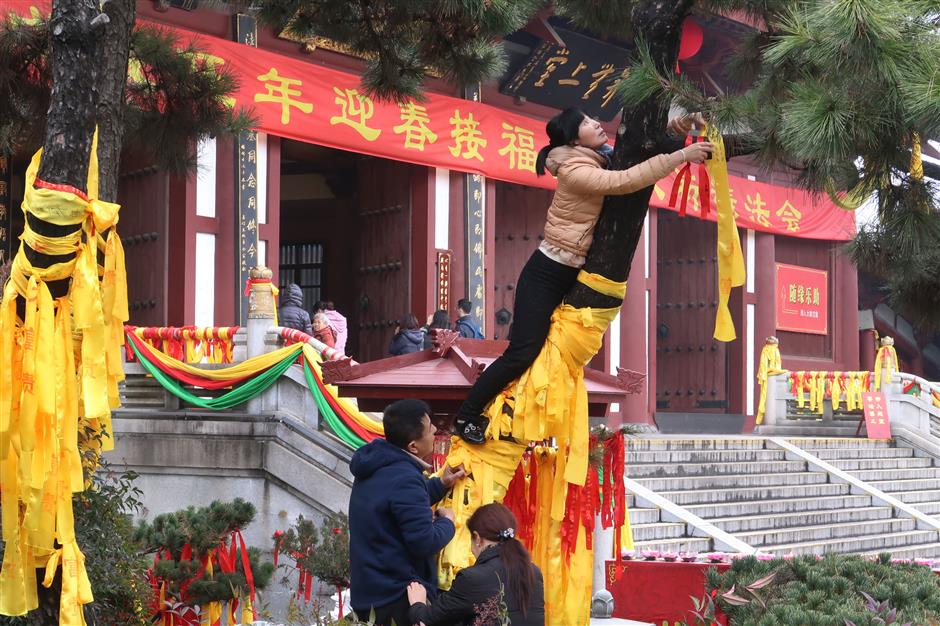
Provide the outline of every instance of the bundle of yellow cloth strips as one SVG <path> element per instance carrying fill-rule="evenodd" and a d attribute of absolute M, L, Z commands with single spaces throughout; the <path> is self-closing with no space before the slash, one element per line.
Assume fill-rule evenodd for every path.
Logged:
<path fill-rule="evenodd" d="M 86 192 L 37 180 L 42 150 L 36 153 L 27 169 L 23 210 L 28 219 L 0 307 L 0 468 L 2 475 L 2 522 L 5 547 L 0 584 L 0 615 L 22 615 L 38 606 L 36 569 L 45 569 L 43 585 L 50 586 L 60 565 L 62 583 L 59 624 L 66 626 L 85 624 L 81 606 L 93 600 L 81 550 L 75 540 L 71 495 L 86 488 L 78 439 L 96 452 L 113 448 L 110 411 L 119 405 L 118 384 L 123 378 L 122 356 L 123 324 L 128 318 L 123 247 L 115 230 L 120 206 L 98 200 L 97 134 L 92 146 Z M 60 226 L 74 226 L 75 230 L 61 237 L 42 236 L 30 228 L 30 217 Z M 42 268 L 32 266 L 24 251 L 25 247 L 47 255 L 74 255 L 70 260 Z M 67 279 L 72 282 L 66 295 L 54 299 L 47 283 Z M 103 253 L 103 266 L 98 263 L 99 253 Z"/>

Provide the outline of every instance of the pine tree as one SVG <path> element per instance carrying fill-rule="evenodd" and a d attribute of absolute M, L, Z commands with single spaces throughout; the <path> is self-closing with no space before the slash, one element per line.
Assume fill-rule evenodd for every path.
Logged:
<path fill-rule="evenodd" d="M 236 540 L 238 535 L 255 517 L 255 506 L 237 497 L 232 503 L 215 501 L 206 507 L 190 507 L 184 510 L 156 516 L 152 522 L 140 522 L 135 537 L 143 546 L 143 552 L 157 554 L 152 572 L 158 587 L 165 583 L 166 596 L 191 607 L 204 606 L 212 602 L 228 602 L 236 598 L 246 598 L 249 592 L 246 572 L 243 566 L 243 546 Z M 273 565 L 260 562 L 260 550 L 250 546 L 246 552 L 255 587 L 259 589 L 266 587 L 274 571 Z M 209 560 L 213 572 L 209 574 Z"/>

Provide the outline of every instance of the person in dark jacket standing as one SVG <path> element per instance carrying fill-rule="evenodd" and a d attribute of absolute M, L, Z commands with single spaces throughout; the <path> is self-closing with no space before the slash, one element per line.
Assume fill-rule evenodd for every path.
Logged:
<path fill-rule="evenodd" d="M 281 326 L 286 328 L 290 328 L 304 332 L 308 334 L 312 334 L 312 329 L 310 316 L 303 306 L 303 294 L 301 289 L 297 284 L 291 283 L 287 287 L 282 298 L 282 304 L 278 313 L 278 320 Z"/>
<path fill-rule="evenodd" d="M 389 346 L 389 353 L 393 356 L 398 356 L 423 350 L 424 334 L 420 328 L 416 317 L 412 314 L 407 314 L 401 318 Z"/>
<path fill-rule="evenodd" d="M 423 459 L 433 454 L 434 428 L 430 422 L 428 405 L 421 400 L 405 399 L 391 404 L 384 411 L 383 422 L 386 439 L 377 439 L 356 451 L 350 463 L 354 480 L 349 505 L 351 607 L 360 618 L 367 619 L 374 610 L 375 626 L 407 625 L 409 605 L 405 589 L 411 581 L 419 581 L 432 598 L 437 592 L 436 554 L 451 540 L 455 532 L 452 511 L 443 508 L 432 513 L 431 505 L 439 501 L 464 473 L 462 468 L 446 468 L 441 477 L 426 479 L 422 472 L 431 468 Z"/>
<path fill-rule="evenodd" d="M 476 339 L 483 339 L 485 338 L 478 325 L 470 314 L 472 309 L 472 302 L 465 298 L 458 301 L 457 307 L 459 316 L 455 322 L 455 329 L 463 338 Z"/>
<path fill-rule="evenodd" d="M 408 598 L 411 605 L 407 624 L 422 623 L 426 626 L 468 626 L 479 623 L 480 609 L 489 603 L 506 605 L 511 626 L 544 626 L 544 587 L 541 572 L 532 562 L 527 550 L 515 536 L 517 521 L 512 512 L 503 504 L 493 503 L 479 508 L 468 520 L 467 527 L 471 532 L 471 550 L 476 559 L 475 565 L 459 572 L 450 590 L 441 593 L 433 603 L 429 603 L 423 586 L 416 581 L 408 585 Z M 494 617 L 481 623 L 485 626 L 498 626 L 503 623 Z"/>

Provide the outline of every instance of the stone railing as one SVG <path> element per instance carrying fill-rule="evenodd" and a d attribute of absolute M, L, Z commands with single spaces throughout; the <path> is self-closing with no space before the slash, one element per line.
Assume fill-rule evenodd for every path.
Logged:
<path fill-rule="evenodd" d="M 797 394 L 792 390 L 791 371 L 769 375 L 765 413 L 762 425 L 770 426 L 803 423 L 810 421 L 823 424 L 847 426 L 857 424 L 864 414 L 861 407 L 848 408 L 845 394 L 840 394 L 839 408 L 834 410 L 831 393 L 825 393 L 820 411 L 818 406 L 811 408 L 808 390 L 805 394 L 803 406 L 799 406 Z M 886 395 L 892 425 L 905 428 L 919 434 L 940 438 L 940 407 L 936 406 L 940 398 L 940 383 L 927 381 L 914 375 L 902 372 L 893 372 L 881 389 Z M 822 374 L 839 375 L 844 373 L 825 372 Z M 862 391 L 869 391 L 867 386 Z"/>

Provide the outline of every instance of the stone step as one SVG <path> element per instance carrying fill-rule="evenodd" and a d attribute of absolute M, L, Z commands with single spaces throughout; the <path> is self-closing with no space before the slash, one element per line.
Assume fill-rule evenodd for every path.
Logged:
<path fill-rule="evenodd" d="M 634 541 L 654 541 L 684 537 L 686 533 L 686 525 L 682 523 L 657 522 L 655 523 L 632 526 L 632 529 Z"/>
<path fill-rule="evenodd" d="M 789 443 L 806 450 L 815 449 L 849 449 L 856 450 L 863 449 L 867 450 L 872 449 L 884 449 L 893 447 L 893 441 L 889 440 L 871 440 L 863 438 L 846 437 L 830 438 L 808 437 L 790 437 L 786 438 Z"/>
<path fill-rule="evenodd" d="M 783 450 L 750 449 L 742 450 L 676 450 L 664 451 L 627 449 L 625 456 L 628 472 L 631 465 L 645 463 L 661 464 L 686 462 L 693 463 L 729 462 L 752 462 L 786 460 Z"/>
<path fill-rule="evenodd" d="M 807 462 L 801 460 L 793 461 L 778 460 L 774 461 L 742 462 L 682 463 L 662 463 L 628 464 L 626 468 L 626 476 L 633 478 L 644 478 L 682 476 L 748 475 L 806 472 L 807 468 Z"/>
<path fill-rule="evenodd" d="M 799 446 L 799 444 L 794 444 L 820 459 L 825 460 L 852 459 L 872 459 L 905 458 L 913 457 L 913 450 L 909 448 L 871 447 L 847 448 L 824 448 L 809 446 Z"/>
<path fill-rule="evenodd" d="M 821 483 L 792 486 L 765 486 L 742 488 L 705 489 L 670 491 L 662 491 L 658 494 L 677 505 L 700 504 L 726 502 L 742 502 L 760 500 L 806 498 L 821 496 L 830 496 L 847 495 L 850 487 L 846 484 L 830 483 Z"/>
<path fill-rule="evenodd" d="M 922 502 L 914 503 L 913 507 L 919 511 L 928 515 L 940 517 L 940 501 L 933 501 L 929 502 Z M 903 494 L 893 494 L 897 497 Z M 903 501 L 903 498 L 898 498 Z"/>
<path fill-rule="evenodd" d="M 756 433 L 761 436 L 790 438 L 796 437 L 852 438 L 856 431 L 856 425 L 843 425 L 829 426 L 816 421 L 805 420 L 805 423 L 796 423 L 778 424 L 759 427 Z"/>
<path fill-rule="evenodd" d="M 862 540 L 868 538 L 916 530 L 916 522 L 912 519 L 890 518 L 888 519 L 795 527 L 791 528 L 735 533 L 735 537 L 755 547 L 761 546 L 776 545 L 804 542 L 822 541 L 852 537 Z"/>
<path fill-rule="evenodd" d="M 731 534 L 752 531 L 766 531 L 772 529 L 812 526 L 890 519 L 893 514 L 893 508 L 885 505 L 875 507 L 841 508 L 822 510 L 719 518 L 709 518 L 709 522 Z"/>
<path fill-rule="evenodd" d="M 809 554 L 891 552 L 893 548 L 916 546 L 918 544 L 929 544 L 937 542 L 938 533 L 934 531 L 906 531 L 902 532 L 864 537 L 849 537 L 827 540 L 763 546 L 761 551 L 781 556 L 791 554 L 798 555 Z"/>
<path fill-rule="evenodd" d="M 893 558 L 904 559 L 927 558 L 936 558 L 940 557 L 940 543 L 928 543 L 893 549 L 871 552 L 865 556 L 876 556 L 883 552 L 889 552 Z"/>
<path fill-rule="evenodd" d="M 927 480 L 940 478 L 940 468 L 930 467 L 919 467 L 917 468 L 885 469 L 859 470 L 849 472 L 854 476 L 866 482 L 912 480 Z"/>
<path fill-rule="evenodd" d="M 827 461 L 832 465 L 838 468 L 849 472 L 853 472 L 869 470 L 888 470 L 922 468 L 931 468 L 934 464 L 933 459 L 929 458 L 915 457 L 895 457 L 891 458 L 871 459 L 861 458 L 863 459 L 834 459 Z"/>
<path fill-rule="evenodd" d="M 765 515 L 795 513 L 804 514 L 808 512 L 815 511 L 849 508 L 859 508 L 870 507 L 872 503 L 870 495 L 836 495 L 834 496 L 787 498 L 778 498 L 745 502 L 731 501 L 718 503 L 714 502 L 687 506 L 685 508 L 694 514 L 705 519 L 726 518 L 753 515 Z"/>
<path fill-rule="evenodd" d="M 653 541 L 634 541 L 634 548 L 637 553 L 643 550 L 657 550 L 661 552 L 707 552 L 712 550 L 712 546 L 711 539 L 707 538 L 680 537 L 678 538 Z"/>
<path fill-rule="evenodd" d="M 937 501 L 939 491 L 935 489 L 928 489 L 926 490 L 917 490 L 894 492 L 892 495 L 905 503 L 914 505 L 915 509 L 920 503 Z"/>
<path fill-rule="evenodd" d="M 940 479 L 936 478 L 932 478 L 916 479 L 885 480 L 881 481 L 866 481 L 872 486 L 885 492 L 892 493 L 897 492 L 910 491 L 933 490 L 935 494 L 940 493 Z"/>
<path fill-rule="evenodd" d="M 682 476 L 659 478 L 636 478 L 637 482 L 654 491 L 667 491 L 713 489 L 736 487 L 744 488 L 752 487 L 792 486 L 827 483 L 829 475 L 824 472 L 797 472 L 795 473 L 750 474 L 739 474 L 715 476 Z"/>
<path fill-rule="evenodd" d="M 643 524 L 655 523 L 660 521 L 660 510 L 657 508 L 633 508 L 628 505 L 628 512 L 631 525 L 632 526 Z"/>
<path fill-rule="evenodd" d="M 632 438 L 627 440 L 626 445 L 627 453 L 634 451 L 656 450 L 663 451 L 696 450 L 757 450 L 765 448 L 765 440 L 761 438 Z"/>

